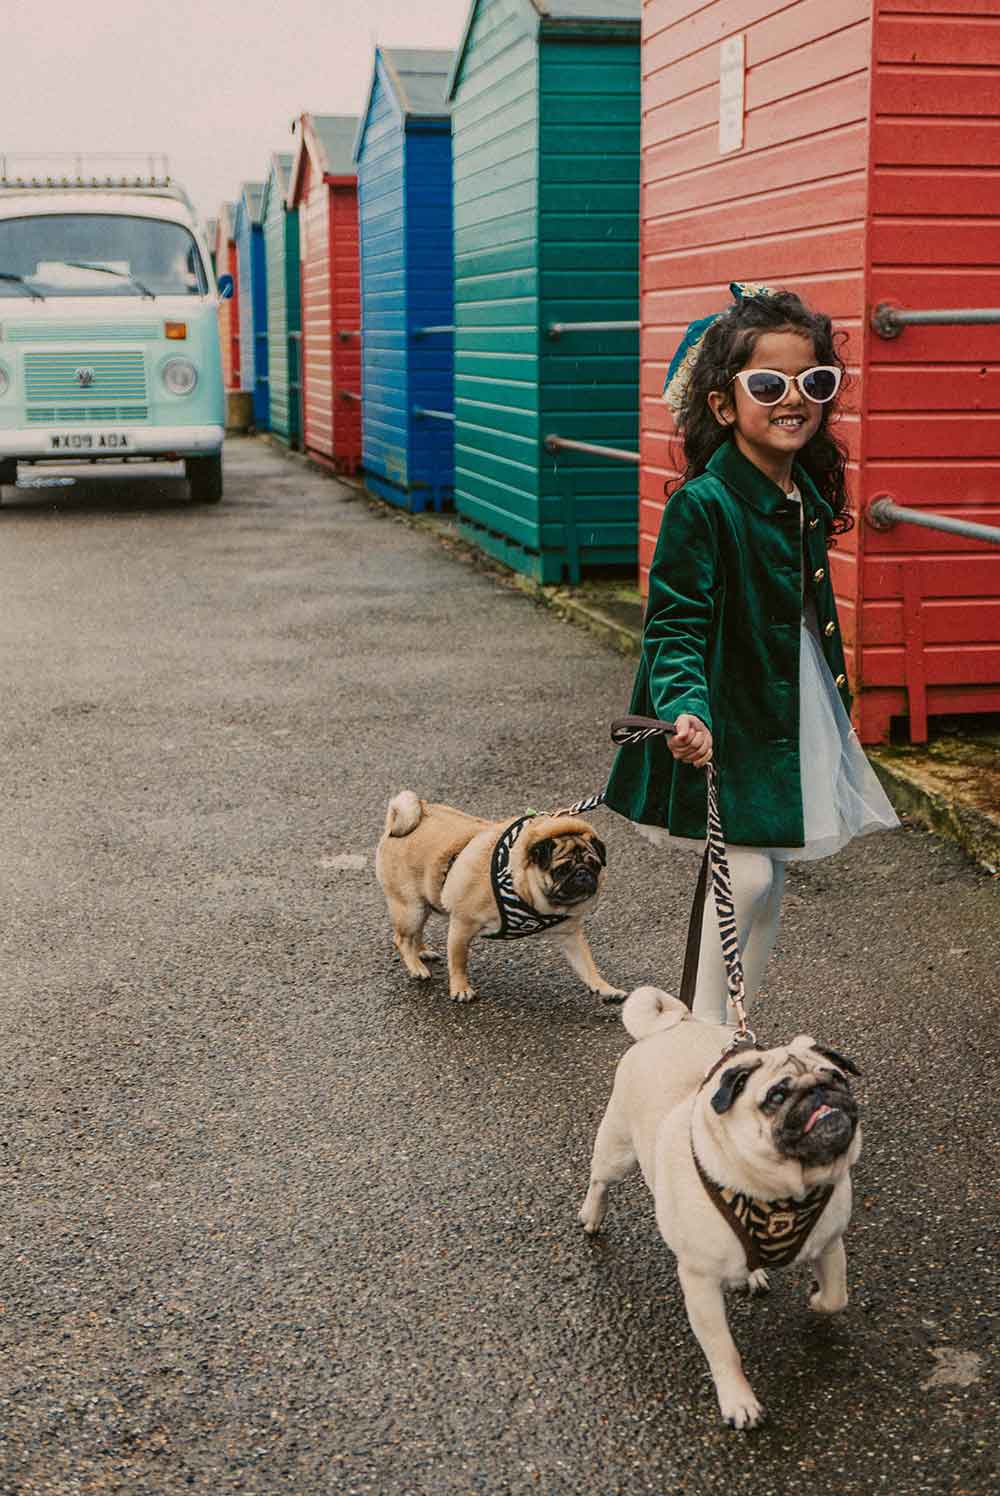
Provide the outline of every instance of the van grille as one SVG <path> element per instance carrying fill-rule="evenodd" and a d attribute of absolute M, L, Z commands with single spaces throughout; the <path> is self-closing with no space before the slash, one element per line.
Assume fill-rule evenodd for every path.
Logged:
<path fill-rule="evenodd" d="M 4 322 L 3 327 L 3 340 L 10 342 L 76 342 L 81 336 L 83 329 L 80 321 L 63 323 L 47 323 L 40 320 L 32 322 Z M 162 335 L 163 322 L 143 323 L 108 323 L 95 322 L 86 324 L 85 335 L 88 341 L 110 341 L 123 343 L 154 340 Z"/>
<path fill-rule="evenodd" d="M 51 407 L 33 406 L 27 412 L 28 423 L 45 424 L 82 423 L 115 423 L 142 422 L 148 418 L 148 409 L 144 406 L 97 406 Z"/>
<path fill-rule="evenodd" d="M 141 351 L 97 351 L 91 350 L 72 353 L 27 351 L 24 355 L 24 375 L 26 399 L 30 401 L 87 403 L 97 397 L 110 401 L 145 401 L 146 395 L 145 354 Z M 80 369 L 92 370 L 92 381 L 86 385 L 81 384 L 78 375 Z"/>

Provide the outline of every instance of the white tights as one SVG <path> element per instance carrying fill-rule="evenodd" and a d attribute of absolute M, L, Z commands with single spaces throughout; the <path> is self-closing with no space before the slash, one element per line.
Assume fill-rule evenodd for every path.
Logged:
<path fill-rule="evenodd" d="M 743 961 L 747 1010 L 758 991 L 766 964 L 775 942 L 785 881 L 785 861 L 772 858 L 766 851 L 737 846 L 727 846 L 739 945 Z M 710 878 L 703 917 L 698 974 L 693 1005 L 694 1018 L 713 1023 L 735 1023 L 735 1010 L 728 1006 L 728 990 Z"/>

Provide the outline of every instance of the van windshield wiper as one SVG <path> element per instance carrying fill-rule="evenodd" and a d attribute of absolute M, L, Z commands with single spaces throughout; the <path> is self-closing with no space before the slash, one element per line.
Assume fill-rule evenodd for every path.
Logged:
<path fill-rule="evenodd" d="M 155 294 L 131 273 L 93 262 L 60 260 L 60 263 L 73 268 L 79 268 L 108 274 L 127 280 L 139 290 L 141 294 L 151 299 L 156 299 Z"/>
<path fill-rule="evenodd" d="M 17 284 L 28 294 L 35 299 L 46 299 L 44 295 L 28 283 L 25 277 L 18 274 L 6 272 L 0 272 L 0 280 Z"/>

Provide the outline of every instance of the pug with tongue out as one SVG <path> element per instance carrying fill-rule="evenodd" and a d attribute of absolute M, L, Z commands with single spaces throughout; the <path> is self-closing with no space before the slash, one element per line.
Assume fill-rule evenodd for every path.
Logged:
<path fill-rule="evenodd" d="M 637 1163 L 654 1198 L 658 1228 L 676 1258 L 690 1324 L 710 1365 L 723 1419 L 735 1429 L 754 1428 L 765 1414 L 748 1381 L 726 1319 L 723 1288 L 741 1285 L 760 1292 L 768 1287 L 767 1270 L 789 1264 L 809 1264 L 813 1277 L 808 1306 L 818 1313 L 837 1313 L 847 1304 L 846 1261 L 843 1238 L 853 1206 L 850 1171 L 861 1151 L 861 1131 L 848 1077 L 860 1074 L 851 1061 L 804 1034 L 771 1049 L 728 1049 L 733 1030 L 695 1020 L 683 1003 L 653 986 L 635 990 L 622 1008 L 623 1023 L 636 1042 L 619 1063 L 611 1098 L 596 1137 L 589 1189 L 579 1217 L 588 1234 L 601 1229 L 610 1184 L 625 1178 Z"/>

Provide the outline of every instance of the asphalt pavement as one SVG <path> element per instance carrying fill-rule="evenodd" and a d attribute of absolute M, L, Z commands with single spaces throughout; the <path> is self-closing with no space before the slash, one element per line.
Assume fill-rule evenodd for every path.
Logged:
<path fill-rule="evenodd" d="M 491 817 L 570 800 L 602 786 L 611 758 L 607 723 L 627 706 L 632 664 L 448 550 L 400 516 L 256 438 L 228 444 L 224 503 L 194 507 L 176 470 L 132 468 L 55 487 L 53 469 L 21 469 L 30 486 L 4 490 L 0 518 L 4 781 L 1 815 L 4 1225 L 0 1271 L 0 1493 L 22 1496 L 247 1492 L 259 1496 L 785 1495 L 986 1496 L 997 1489 L 997 1008 L 1000 886 L 953 845 L 913 826 L 856 843 L 832 860 L 792 867 L 781 935 L 754 1023 L 771 1043 L 806 1029 L 860 1063 L 865 1140 L 847 1249 L 851 1305 L 830 1323 L 807 1312 L 805 1276 L 788 1269 L 766 1302 L 730 1301 L 734 1334 L 770 1422 L 749 1436 L 725 1429 L 641 1181 L 618 1189 L 602 1236 L 588 1241 L 577 1224 L 593 1140 L 627 1036 L 541 938 L 473 947 L 479 1003 L 453 1007 L 443 978 L 413 984 L 395 954 L 371 859 L 389 795 L 404 786 Z M 617 985 L 678 984 L 695 865 L 686 854 L 657 852 L 608 811 L 593 816 L 609 848 L 609 885 L 589 931 L 598 966 Z"/>

